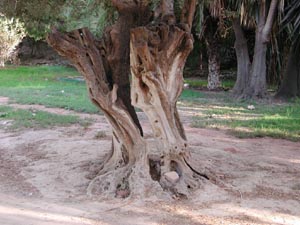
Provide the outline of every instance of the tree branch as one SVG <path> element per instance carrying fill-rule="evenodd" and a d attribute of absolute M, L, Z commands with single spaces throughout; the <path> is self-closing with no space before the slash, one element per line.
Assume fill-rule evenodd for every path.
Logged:
<path fill-rule="evenodd" d="M 185 0 L 185 2 L 181 13 L 181 17 L 180 22 L 188 25 L 188 31 L 190 32 L 191 30 L 193 21 L 196 8 L 196 0 Z"/>
<path fill-rule="evenodd" d="M 267 42 L 269 40 L 269 36 L 272 28 L 275 16 L 278 3 L 278 0 L 272 0 L 268 13 L 268 14 L 265 25 L 263 31 L 263 39 Z"/>
<path fill-rule="evenodd" d="M 162 16 L 169 15 L 174 15 L 174 0 L 162 0 L 161 3 Z"/>

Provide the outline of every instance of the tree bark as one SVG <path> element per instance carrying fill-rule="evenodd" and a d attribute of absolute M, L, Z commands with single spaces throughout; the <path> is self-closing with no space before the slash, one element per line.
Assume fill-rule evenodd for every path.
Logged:
<path fill-rule="evenodd" d="M 293 44 L 291 47 L 286 68 L 284 74 L 284 78 L 279 90 L 278 91 L 275 97 L 280 98 L 284 98 L 286 99 L 296 97 L 300 97 L 300 53 L 299 49 L 296 48 L 296 44 Z"/>
<path fill-rule="evenodd" d="M 272 0 L 267 15 L 266 14 L 266 2 L 262 0 L 259 4 L 259 12 L 256 33 L 255 46 L 253 60 L 250 77 L 250 83 L 244 91 L 241 97 L 244 98 L 265 98 L 267 89 L 266 76 L 267 71 L 266 64 L 266 59 L 267 45 L 269 41 L 269 38 L 275 15 L 278 3 L 278 0 Z"/>
<path fill-rule="evenodd" d="M 212 18 L 209 16 L 207 23 L 205 32 L 204 36 L 207 49 L 208 57 L 208 83 L 207 88 L 210 90 L 216 90 L 220 88 L 221 88 L 220 73 L 220 64 L 221 64 L 220 60 L 220 56 L 219 49 L 220 51 L 219 40 L 219 36 L 217 28 L 218 28 L 218 24 L 217 20 Z"/>
<path fill-rule="evenodd" d="M 111 156 L 106 161 L 102 169 L 99 173 L 97 178 L 93 182 L 89 189 L 90 193 L 99 193 L 112 195 L 116 193 L 118 187 L 127 188 L 128 180 L 130 176 L 132 167 L 136 162 L 142 160 L 144 164 L 147 160 L 143 158 L 146 154 L 145 144 L 141 134 L 140 126 L 136 121 L 135 117 L 129 109 L 128 105 L 128 100 L 123 101 L 123 97 L 119 96 L 126 91 L 123 79 L 114 79 L 114 72 L 120 71 L 117 64 L 113 70 L 110 63 L 114 62 L 110 53 L 115 52 L 110 50 L 108 55 L 104 52 L 110 45 L 102 45 L 94 40 L 90 32 L 86 29 L 81 29 L 67 34 L 62 34 L 54 30 L 48 37 L 48 42 L 62 55 L 70 59 L 79 71 L 84 75 L 92 102 L 103 111 L 113 130 L 113 147 Z M 113 33 L 111 38 L 114 39 Z M 143 167 L 147 168 L 147 164 Z"/>
<path fill-rule="evenodd" d="M 111 153 L 104 162 L 97 176 L 89 185 L 88 192 L 93 195 L 98 194 L 105 196 L 120 195 L 125 198 L 129 195 L 143 195 L 151 190 L 160 194 L 162 189 L 166 189 L 178 196 L 187 196 L 191 190 L 197 187 L 200 181 L 199 176 L 188 162 L 189 156 L 184 129 L 180 121 L 176 106 L 176 102 L 182 90 L 183 84 L 182 72 L 187 57 L 193 46 L 193 40 L 188 23 L 184 26 L 175 26 L 174 21 L 166 20 L 164 16 L 155 24 L 144 26 L 148 21 L 146 6 L 142 11 L 140 3 L 136 3 L 137 10 L 130 8 L 135 1 L 128 4 L 127 0 L 112 2 L 119 11 L 120 18 L 115 25 L 106 29 L 102 41 L 95 40 L 87 29 L 80 29 L 63 35 L 55 29 L 49 34 L 48 39 L 49 44 L 62 55 L 70 59 L 85 78 L 92 102 L 103 111 L 113 130 L 113 148 Z M 147 141 L 142 135 L 142 130 L 131 102 L 136 106 L 144 110 L 149 119 L 158 142 L 157 151 L 149 152 Z M 166 174 L 172 171 L 178 174 L 178 179 L 175 183 L 169 180 Z M 132 74 L 131 96 L 129 90 L 129 70 L 130 66 Z M 186 0 L 191 3 L 195 3 L 195 0 Z M 129 45 L 130 47 L 130 61 L 129 58 Z"/>
<path fill-rule="evenodd" d="M 112 152 L 103 164 L 97 176 L 91 183 L 88 189 L 89 194 L 101 194 L 102 196 L 123 194 L 128 196 L 131 192 L 136 194 L 143 190 L 141 184 L 151 184 L 151 179 L 149 171 L 149 165 L 147 157 L 147 145 L 142 136 L 142 129 L 133 106 L 131 105 L 129 76 L 130 68 L 129 53 L 130 29 L 138 25 L 143 25 L 148 23 L 150 14 L 146 9 L 143 11 L 139 5 L 139 10 L 130 10 L 120 1 L 116 3 L 121 10 L 119 14 L 119 19 L 113 26 L 106 28 L 103 38 L 98 42 L 87 29 L 80 29 L 67 34 L 63 34 L 54 29 L 48 36 L 48 43 L 60 54 L 68 58 L 85 78 L 91 100 L 97 106 L 103 111 L 113 130 L 113 147 Z M 139 180 L 139 185 L 135 185 L 129 181 Z"/>
<path fill-rule="evenodd" d="M 143 27 L 133 29 L 131 33 L 131 49 L 132 87 L 131 93 L 133 104 L 143 110 L 147 116 L 150 122 L 159 146 L 162 150 L 159 156 L 161 160 L 160 164 L 161 168 L 161 177 L 160 182 L 163 187 L 171 190 L 174 194 L 183 195 L 188 195 L 190 189 L 196 188 L 199 183 L 194 179 L 194 173 L 189 166 L 187 162 L 190 155 L 187 146 L 187 142 L 184 130 L 179 118 L 177 110 L 176 103 L 183 89 L 183 68 L 187 57 L 193 46 L 193 39 L 190 33 L 176 26 L 165 24 Z M 180 178 L 176 184 L 170 183 L 165 175 L 174 170 Z"/>
<path fill-rule="evenodd" d="M 246 89 L 244 89 L 243 96 L 241 97 L 246 98 L 264 98 L 266 95 L 266 86 L 267 88 L 266 79 L 266 61 L 267 43 L 263 32 L 265 24 L 265 3 L 260 3 L 260 11 L 256 32 L 255 43 L 253 60 L 251 69 L 250 82 Z"/>
<path fill-rule="evenodd" d="M 193 47 L 193 38 L 190 32 L 190 28 L 191 24 L 188 24 L 194 13 L 196 4 L 195 0 L 187 0 L 184 9 L 189 8 L 192 15 L 186 13 L 181 17 L 182 23 L 177 25 L 164 20 L 157 24 L 132 29 L 131 34 L 131 55 L 132 86 L 131 93 L 132 103 L 143 110 L 148 118 L 155 136 L 159 150 L 159 154 L 155 158 L 161 159 L 158 162 L 160 170 L 159 182 L 164 189 L 167 189 L 177 196 L 188 196 L 191 190 L 197 188 L 203 175 L 192 168 L 189 162 L 190 153 L 188 149 L 187 141 L 184 129 L 180 120 L 176 105 L 178 99 L 183 89 L 183 70 L 186 59 Z M 167 179 L 170 172 L 174 172 L 178 175 L 179 179 L 174 183 Z"/>
<path fill-rule="evenodd" d="M 249 82 L 250 70 L 251 64 L 249 56 L 247 41 L 245 37 L 244 32 L 241 26 L 239 18 L 234 18 L 232 21 L 234 31 L 235 35 L 235 43 L 234 45 L 237 58 L 237 77 L 233 90 L 233 94 L 236 96 L 240 96 L 246 88 Z"/>

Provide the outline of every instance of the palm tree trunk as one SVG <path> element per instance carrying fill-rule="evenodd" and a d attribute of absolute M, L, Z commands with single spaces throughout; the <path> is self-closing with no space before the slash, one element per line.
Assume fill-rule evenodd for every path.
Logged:
<path fill-rule="evenodd" d="M 279 90 L 278 91 L 276 95 L 277 98 L 285 98 L 300 97 L 300 53 L 299 49 L 296 48 L 296 44 L 292 44 L 289 55 L 286 69 L 284 73 L 284 78 Z"/>
<path fill-rule="evenodd" d="M 261 1 L 259 4 L 259 12 L 256 33 L 255 46 L 252 67 L 251 66 L 250 82 L 249 86 L 245 89 L 242 95 L 243 98 L 264 98 L 266 95 L 267 87 L 266 78 L 267 70 L 266 63 L 266 59 L 267 45 L 269 41 L 269 38 L 275 15 L 278 3 L 278 0 L 272 0 L 266 16 L 266 1 Z"/>
<path fill-rule="evenodd" d="M 267 86 L 266 81 L 266 71 L 267 73 L 266 64 L 266 60 L 267 44 L 264 40 L 262 36 L 261 30 L 259 29 L 256 33 L 256 38 L 254 52 L 253 61 L 251 71 L 250 79 L 250 83 L 246 88 L 244 91 L 243 96 L 245 98 L 264 98 L 266 95 L 266 90 Z"/>
<path fill-rule="evenodd" d="M 219 50 L 220 52 L 219 40 L 218 29 L 217 31 L 218 25 L 217 20 L 210 17 L 207 21 L 207 27 L 205 31 L 205 41 L 207 49 L 208 59 L 208 83 L 207 88 L 210 90 L 216 90 L 220 88 L 221 88 L 220 73 L 220 55 Z"/>
<path fill-rule="evenodd" d="M 240 96 L 246 88 L 249 82 L 250 69 L 251 65 L 248 49 L 247 41 L 245 37 L 244 32 L 241 26 L 239 17 L 232 20 L 236 41 L 235 39 L 235 45 L 234 45 L 237 58 L 237 79 L 235 85 L 233 89 L 233 92 L 235 96 Z"/>

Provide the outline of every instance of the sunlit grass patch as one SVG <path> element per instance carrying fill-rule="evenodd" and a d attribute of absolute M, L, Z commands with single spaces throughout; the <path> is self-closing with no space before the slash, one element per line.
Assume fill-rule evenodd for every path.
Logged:
<path fill-rule="evenodd" d="M 62 127 L 71 125 L 78 124 L 85 127 L 91 124 L 92 121 L 88 119 L 83 120 L 76 116 L 70 115 L 62 115 L 54 114 L 42 111 L 31 110 L 15 109 L 11 107 L 5 106 L 0 106 L 0 116 L 1 128 L 15 131 L 16 130 L 27 128 L 40 129 L 45 128 L 49 128 L 58 126 L 62 126 Z"/>
<path fill-rule="evenodd" d="M 222 110 L 222 106 L 206 105 L 206 108 L 199 114 L 194 116 L 192 126 L 196 127 L 207 128 L 225 129 L 236 136 L 243 138 L 250 137 L 263 137 L 267 136 L 277 138 L 282 138 L 300 142 L 300 108 L 299 104 L 295 103 L 293 104 L 282 105 L 270 104 L 260 104 L 256 106 L 255 110 L 249 110 L 245 107 L 243 108 L 238 106 L 234 109 L 228 108 L 226 105 Z"/>
<path fill-rule="evenodd" d="M 184 79 L 184 81 L 186 84 L 189 84 L 189 87 L 194 88 L 206 88 L 208 83 L 207 79 L 193 79 L 188 78 Z M 233 81 L 235 80 L 223 80 L 221 83 L 222 87 L 226 89 L 230 89 L 233 88 L 235 82 Z"/>
<path fill-rule="evenodd" d="M 178 103 L 179 109 L 187 115 L 193 116 L 193 126 L 197 127 L 223 129 L 227 130 L 237 136 L 242 137 L 258 137 L 267 136 L 300 141 L 300 101 L 279 104 L 271 101 L 269 102 L 258 103 L 251 101 L 238 101 L 231 96 L 229 92 L 201 92 L 196 90 L 186 89 L 183 92 Z M 44 105 L 48 107 L 57 107 L 74 110 L 79 112 L 98 113 L 98 109 L 90 102 L 87 92 L 85 83 L 80 75 L 75 69 L 61 66 L 38 66 L 36 67 L 13 67 L 0 70 L 0 96 L 8 97 L 14 102 L 22 104 L 37 104 Z M 16 111 L 8 109 L 10 113 L 6 115 L 3 106 L 0 112 L 0 120 L 12 121 L 12 126 L 27 127 L 40 127 L 53 126 L 60 125 L 77 123 L 79 119 L 69 118 L 60 118 L 40 112 L 33 116 L 31 111 Z M 248 110 L 248 105 L 253 105 L 253 110 Z M 192 81 L 197 83 L 201 86 L 203 81 Z M 51 119 L 46 123 L 46 117 Z M 20 120 L 24 117 L 24 121 Z"/>
<path fill-rule="evenodd" d="M 85 83 L 80 74 L 73 68 L 58 66 L 32 66 L 30 67 L 23 66 L 19 67 L 10 67 L 0 70 L 0 96 L 8 97 L 13 101 L 20 104 L 38 104 L 50 107 L 56 107 L 73 110 L 78 112 L 99 113 L 99 111 L 91 102 L 88 96 Z M 180 98 L 182 100 L 191 101 L 196 100 L 199 98 L 204 98 L 205 94 L 192 90 L 184 90 Z"/>
<path fill-rule="evenodd" d="M 23 66 L 21 67 L 17 67 L 2 69 L 0 71 L 0 96 L 8 97 L 14 102 L 22 104 L 40 104 L 49 107 L 56 107 L 74 110 L 79 112 L 98 113 L 99 111 L 89 100 L 85 84 L 77 78 L 82 76 L 73 68 L 58 66 L 43 66 L 27 67 Z"/>
<path fill-rule="evenodd" d="M 187 100 L 191 101 L 196 100 L 200 98 L 205 98 L 205 94 L 198 91 L 187 89 L 185 91 L 184 89 L 180 97 L 180 100 Z"/>

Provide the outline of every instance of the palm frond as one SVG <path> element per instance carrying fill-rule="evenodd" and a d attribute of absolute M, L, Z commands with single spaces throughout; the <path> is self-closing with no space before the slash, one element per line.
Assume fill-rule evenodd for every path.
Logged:
<path fill-rule="evenodd" d="M 282 24 L 283 29 L 287 29 L 291 35 L 292 40 L 295 42 L 299 42 L 300 40 L 300 1 L 298 0 L 290 0 L 289 2 L 288 0 L 285 8 L 284 13 Z M 300 44 L 298 44 L 298 47 L 300 47 Z"/>

